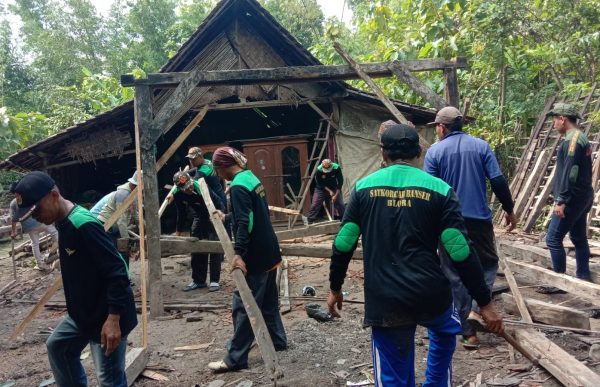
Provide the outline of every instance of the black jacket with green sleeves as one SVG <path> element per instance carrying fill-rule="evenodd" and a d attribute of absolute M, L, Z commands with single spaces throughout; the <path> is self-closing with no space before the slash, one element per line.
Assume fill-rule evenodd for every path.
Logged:
<path fill-rule="evenodd" d="M 103 228 L 102 224 L 87 210 L 79 206 L 75 206 L 64 220 L 58 221 L 56 225 L 59 235 L 59 254 L 61 266 L 61 272 L 68 313 L 82 332 L 95 340 L 99 340 L 101 329 L 109 313 L 121 315 L 119 322 L 122 336 L 126 335 L 137 325 L 137 316 L 126 263 Z"/>
<path fill-rule="evenodd" d="M 341 167 L 336 163 L 332 163 L 331 172 L 325 172 L 322 165 L 318 165 L 315 177 L 315 182 L 316 188 L 323 189 L 328 188 L 334 192 L 337 190 L 342 188 L 343 182 L 344 180 Z"/>
<path fill-rule="evenodd" d="M 235 236 L 235 252 L 243 258 L 249 273 L 265 272 L 275 267 L 281 260 L 281 255 L 277 238 L 272 226 L 264 187 L 258 178 L 249 170 L 245 170 L 235 175 L 230 185 L 230 190 L 233 224 L 233 232 Z"/>
<path fill-rule="evenodd" d="M 172 192 L 177 211 L 176 231 L 183 231 L 187 218 L 187 210 L 188 206 L 192 210 L 194 219 L 195 219 L 206 224 L 212 229 L 212 225 L 210 221 L 210 215 L 203 199 L 198 181 L 194 180 L 193 183 L 193 189 L 191 193 L 188 193 L 182 190 L 178 187 L 173 188 Z M 226 210 L 224 204 L 219 196 L 209 187 L 210 196 L 216 208 L 222 211 Z"/>
<path fill-rule="evenodd" d="M 567 132 L 564 140 L 558 148 L 555 175 L 553 185 L 553 195 L 556 203 L 565 203 L 568 205 L 577 205 L 593 195 L 592 180 L 592 150 L 586 135 L 580 129 L 572 129 Z"/>
<path fill-rule="evenodd" d="M 395 164 L 375 172 L 357 182 L 345 212 L 341 228 L 334 241 L 330 269 L 330 285 L 332 290 L 340 290 L 344 280 L 350 259 L 361 234 L 364 259 L 365 326 L 393 327 L 423 322 L 437 317 L 450 306 L 452 299 L 450 284 L 441 269 L 437 249 L 440 244 L 445 248 L 462 281 L 480 306 L 490 303 L 491 294 L 484 281 L 482 269 L 476 255 L 469 242 L 457 197 L 449 185 L 421 170 L 408 165 Z"/>

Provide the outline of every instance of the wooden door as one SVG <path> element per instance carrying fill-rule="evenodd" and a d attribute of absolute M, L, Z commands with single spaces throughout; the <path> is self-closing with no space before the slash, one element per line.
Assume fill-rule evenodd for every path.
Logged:
<path fill-rule="evenodd" d="M 277 145 L 266 143 L 256 143 L 254 144 L 244 145 L 244 152 L 248 158 L 248 168 L 252 170 L 255 175 L 261 180 L 266 192 L 268 203 L 275 206 L 282 206 L 283 191 L 280 182 L 281 169 L 280 167 L 281 163 L 278 162 Z"/>

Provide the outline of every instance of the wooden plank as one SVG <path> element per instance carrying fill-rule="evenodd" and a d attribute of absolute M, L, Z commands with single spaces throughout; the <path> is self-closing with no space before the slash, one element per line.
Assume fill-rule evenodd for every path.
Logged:
<path fill-rule="evenodd" d="M 415 76 L 403 65 L 398 62 L 395 62 L 390 65 L 390 69 L 394 75 L 433 106 L 437 110 L 447 106 L 446 101 L 437 94 L 428 86 L 423 83 L 420 79 Z"/>
<path fill-rule="evenodd" d="M 140 233 L 140 246 L 142 289 L 142 296 L 145 300 L 146 284 L 145 262 L 144 257 L 148 259 L 148 283 L 151 319 L 162 316 L 164 312 L 163 303 L 162 274 L 160 243 L 160 221 L 158 217 L 159 206 L 158 197 L 158 186 L 156 170 L 156 162 L 154 152 L 154 138 L 157 131 L 152 128 L 152 110 L 149 86 L 137 86 L 135 97 L 135 117 L 136 157 L 138 176 L 141 184 L 138 185 L 138 202 Z M 145 317 L 143 313 L 142 317 L 143 325 Z M 151 144 L 146 148 L 144 144 Z M 145 306 L 142 311 L 146 311 Z"/>
<path fill-rule="evenodd" d="M 551 268 L 551 260 L 550 253 L 547 249 L 536 246 L 528 245 L 521 243 L 500 239 L 498 242 L 498 251 L 510 255 L 513 259 L 517 259 L 529 263 L 533 262 L 545 268 Z M 590 263 L 590 271 L 591 281 L 595 283 L 600 283 L 600 264 L 596 263 Z M 576 270 L 576 260 L 568 255 L 566 258 L 566 272 L 568 275 L 575 276 Z"/>
<path fill-rule="evenodd" d="M 527 329 L 517 329 L 515 332 L 516 339 L 534 355 L 538 360 L 539 364 L 566 386 L 587 386 L 600 386 L 600 376 L 586 366 L 543 335 L 542 333 Z"/>
<path fill-rule="evenodd" d="M 33 308 L 29 313 L 24 320 L 21 321 L 19 325 L 15 328 L 10 337 L 9 340 L 13 341 L 24 331 L 27 326 L 43 308 L 46 303 L 62 285 L 62 277 L 57 277 L 54 282 L 47 290 L 40 300 Z"/>
<path fill-rule="evenodd" d="M 152 113 L 143 109 L 151 109 L 148 88 L 140 87 L 136 89 L 136 94 L 134 102 L 134 129 L 136 156 L 137 188 L 136 192 L 138 208 L 139 240 L 140 246 L 139 250 L 140 264 L 141 307 L 142 343 L 143 348 L 148 348 L 148 333 L 147 298 L 147 283 L 146 263 L 147 253 L 145 231 L 145 210 L 143 202 L 144 186 L 144 178 L 143 173 L 140 131 L 140 126 L 142 119 L 141 114 Z M 150 118 L 145 118 L 146 126 Z"/>
<path fill-rule="evenodd" d="M 526 203 L 532 194 L 538 187 L 534 183 L 540 174 L 545 174 L 545 170 L 543 170 L 545 163 L 551 155 L 550 151 L 548 149 L 544 149 L 542 154 L 537 158 L 534 168 L 532 169 L 522 190 L 521 190 L 516 198 L 513 212 L 519 217 L 520 217 L 524 209 Z"/>
<path fill-rule="evenodd" d="M 125 370 L 127 381 L 127 385 L 130 386 L 134 383 L 137 378 L 144 370 L 148 363 L 149 359 L 149 353 L 147 348 L 135 347 L 137 348 L 132 348 L 127 352 L 125 362 Z"/>
<path fill-rule="evenodd" d="M 356 72 L 350 66 L 344 65 L 329 66 L 325 65 L 316 65 L 312 66 L 294 66 L 273 68 L 230 70 L 204 71 L 195 86 L 224 85 L 241 85 L 310 82 L 325 82 L 358 79 Z M 466 58 L 460 57 L 455 60 L 435 59 L 422 59 L 372 63 L 360 65 L 366 74 L 373 78 L 389 77 L 393 75 L 389 65 L 399 64 L 409 71 L 417 72 L 422 71 L 443 70 L 447 68 L 466 68 Z M 174 73 L 152 73 L 147 75 L 147 79 L 136 79 L 132 76 L 128 75 L 121 76 L 121 86 L 146 85 L 163 88 L 174 88 L 189 76 L 190 72 L 176 72 Z"/>
<path fill-rule="evenodd" d="M 195 238 L 162 238 L 160 242 L 161 244 L 161 253 L 163 258 L 167 258 L 176 255 L 183 255 L 193 253 L 223 253 L 224 251 L 219 241 L 198 240 Z M 295 244 L 280 244 L 280 249 L 283 256 L 290 257 L 295 256 L 302 257 L 331 258 L 331 246 L 317 246 L 310 244 Z M 363 253 L 362 249 L 357 249 L 353 255 L 353 259 L 363 260 Z"/>
<path fill-rule="evenodd" d="M 157 171 L 161 169 L 188 137 L 198 125 L 204 118 L 209 108 L 208 105 L 204 105 L 201 109 L 196 115 L 177 137 L 169 147 L 162 155 L 156 163 L 156 167 Z"/>
<path fill-rule="evenodd" d="M 290 215 L 298 215 L 301 213 L 300 212 L 296 210 L 292 210 L 287 208 L 283 208 L 269 205 L 268 207 L 270 211 L 282 213 Z"/>
<path fill-rule="evenodd" d="M 244 306 L 257 343 L 266 368 L 272 379 L 276 380 L 283 377 L 283 371 L 279 365 L 278 359 L 268 330 L 261 312 L 245 279 L 244 273 L 238 268 L 231 273 Z M 209 190 L 204 178 L 200 178 L 199 182 L 203 199 L 211 215 L 211 220 L 224 250 L 224 254 L 230 262 L 235 255 L 235 251 L 224 226 L 210 197 Z"/>
<path fill-rule="evenodd" d="M 340 130 L 339 124 L 336 122 L 322 110 L 312 101 L 309 101 L 308 104 L 321 118 L 325 120 L 332 126 L 336 129 Z M 324 143 L 326 144 L 322 144 L 322 146 L 326 146 L 328 144 Z"/>
<path fill-rule="evenodd" d="M 514 295 L 516 304 L 523 321 L 531 323 L 532 319 L 530 314 L 524 301 L 517 284 L 510 267 L 502 254 L 499 254 L 499 259 L 500 267 L 504 274 L 511 291 Z"/>
<path fill-rule="evenodd" d="M 335 49 L 338 53 L 358 75 L 371 89 L 376 94 L 379 99 L 395 118 L 400 123 L 405 124 L 409 124 L 409 122 L 375 83 L 371 78 L 351 56 L 346 53 L 338 42 L 334 42 L 333 45 Z"/>
<path fill-rule="evenodd" d="M 313 224 L 305 227 L 300 228 L 296 228 L 292 230 L 287 230 L 277 231 L 276 234 L 279 241 L 318 235 L 329 234 L 334 234 L 338 232 L 341 224 L 339 221 L 335 221 L 331 222 L 325 222 L 317 224 Z"/>
<path fill-rule="evenodd" d="M 540 283 L 544 283 L 561 289 L 597 304 L 600 297 L 600 285 L 579 279 L 565 274 L 561 274 L 535 265 L 513 260 L 507 260 L 512 266 L 522 274 Z"/>
<path fill-rule="evenodd" d="M 542 211 L 546 205 L 550 194 L 552 190 L 554 176 L 555 174 L 556 168 L 553 168 L 550 175 L 547 179 L 546 184 L 543 188 L 541 192 L 536 199 L 532 209 L 526 219 L 521 229 L 525 232 L 530 232 L 535 225 Z"/>
<path fill-rule="evenodd" d="M 283 259 L 282 265 L 282 270 L 281 272 L 282 276 L 283 296 L 281 299 L 281 313 L 283 314 L 287 313 L 291 311 L 290 299 L 289 288 L 289 279 L 288 275 L 289 271 L 289 267 L 287 259 Z"/>
<path fill-rule="evenodd" d="M 549 303 L 533 299 L 525 298 L 525 302 L 531 314 L 533 320 L 544 324 L 557 325 L 585 329 L 590 329 L 590 319 L 587 313 L 571 308 L 559 305 Z M 515 298 L 510 294 L 504 293 L 501 295 L 505 310 L 511 313 L 518 313 L 518 309 L 515 302 Z"/>

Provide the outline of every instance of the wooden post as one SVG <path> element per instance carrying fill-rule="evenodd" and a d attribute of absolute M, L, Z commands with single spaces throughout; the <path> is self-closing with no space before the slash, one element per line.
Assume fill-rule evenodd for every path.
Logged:
<path fill-rule="evenodd" d="M 454 67 L 444 69 L 445 85 L 445 98 L 447 103 L 452 106 L 458 108 L 460 107 L 459 92 L 458 84 L 457 71 L 455 67 Z"/>
<path fill-rule="evenodd" d="M 150 90 L 149 86 L 136 86 L 135 97 L 135 103 L 136 137 L 136 157 L 139 161 L 138 169 L 142 171 L 142 179 L 143 187 L 139 187 L 143 192 L 143 205 L 145 240 L 145 245 L 148 262 L 148 275 L 150 295 L 150 318 L 160 317 L 164 312 L 163 305 L 162 274 L 160 244 L 160 222 L 158 216 L 159 205 L 158 198 L 158 185 L 156 171 L 156 162 L 154 152 L 154 139 L 156 135 L 152 125 L 152 111 Z"/>
<path fill-rule="evenodd" d="M 277 357 L 273 343 L 261 312 L 245 279 L 244 273 L 240 269 L 236 269 L 231 273 L 241 298 L 253 331 L 266 368 L 274 380 L 283 377 L 283 371 L 279 366 Z M 203 177 L 197 181 L 200 185 L 202 196 L 211 216 L 211 220 L 223 248 L 227 260 L 231 261 L 235 253 L 233 246 L 224 226 L 211 199 L 208 187 Z"/>

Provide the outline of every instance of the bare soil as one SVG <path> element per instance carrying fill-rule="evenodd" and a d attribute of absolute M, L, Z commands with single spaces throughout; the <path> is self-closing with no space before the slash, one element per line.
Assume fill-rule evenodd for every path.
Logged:
<path fill-rule="evenodd" d="M 292 311 L 282 316 L 289 340 L 289 350 L 277 353 L 285 375 L 276 385 L 301 386 L 343 386 L 348 381 L 356 382 L 369 379 L 371 370 L 370 330 L 362 327 L 363 304 L 357 303 L 344 303 L 342 319 L 324 323 L 308 318 L 304 310 L 305 300 L 291 298 Z M 273 385 L 266 373 L 257 347 L 250 352 L 249 369 L 237 372 L 215 375 L 206 368 L 208 362 L 222 359 L 227 341 L 232 333 L 231 310 L 224 308 L 209 312 L 172 311 L 168 314 L 179 318 L 149 321 L 150 367 L 170 379 L 167 383 L 139 377 L 133 386 L 205 386 L 214 381 L 221 380 L 227 385 L 235 386 L 243 382 L 256 386 Z M 13 379 L 17 386 L 36 386 L 52 377 L 47 358 L 44 343 L 49 333 L 64 315 L 65 309 L 44 309 L 16 342 L 8 342 L 8 336 L 38 300 L 59 273 L 41 273 L 28 267 L 18 267 L 19 284 L 0 298 L 0 384 Z M 494 378 L 516 377 L 521 381 L 520 386 L 554 386 L 561 385 L 545 371 L 536 367 L 523 371 L 514 371 L 515 365 L 511 364 L 508 345 L 498 336 L 482 333 L 480 350 L 468 351 L 458 344 L 454 359 L 454 384 L 460 386 L 476 378 L 480 372 L 484 382 Z M 188 292 L 180 291 L 190 280 L 189 256 L 163 259 L 164 302 L 192 302 L 200 304 L 230 304 L 233 287 L 231 277 L 223 270 L 221 291 L 209 293 L 205 289 Z M 289 257 L 290 296 L 301 296 L 303 286 L 312 285 L 317 289 L 317 297 L 326 297 L 328 287 L 328 259 Z M 593 368 L 597 368 L 588 357 L 589 345 L 562 331 L 549 332 L 548 336 L 580 360 L 589 362 Z M 352 261 L 344 288 L 348 300 L 362 301 L 363 280 L 362 261 Z M 415 365 L 418 384 L 422 383 L 429 341 L 426 330 L 419 328 L 415 337 L 416 348 Z M 10 243 L 0 245 L 0 289 L 12 279 L 12 263 L 6 258 Z M 191 351 L 176 351 L 174 347 L 211 342 L 207 349 Z M 141 346 L 141 324 L 129 336 L 130 346 Z M 91 386 L 95 384 L 91 355 L 83 360 Z M 538 299 L 551 298 L 555 303 L 573 298 L 567 294 L 545 295 L 534 294 Z M 132 276 L 139 284 L 139 262 L 132 262 Z M 201 315 L 201 321 L 186 322 L 187 315 Z M 51 301 L 64 301 L 64 296 L 60 290 Z M 517 363 L 530 364 L 517 353 Z M 535 288 L 522 288 L 527 297 Z M 501 311 L 503 305 L 496 296 L 496 304 Z M 520 284 L 528 284 L 521 278 L 517 278 Z M 324 238 L 306 239 L 316 242 Z M 318 303 L 326 305 L 322 299 Z"/>

